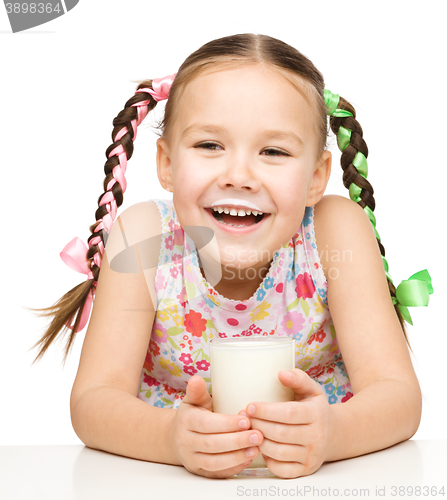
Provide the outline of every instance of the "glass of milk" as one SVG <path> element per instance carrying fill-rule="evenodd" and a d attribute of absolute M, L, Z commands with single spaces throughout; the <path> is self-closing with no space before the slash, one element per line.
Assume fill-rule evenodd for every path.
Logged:
<path fill-rule="evenodd" d="M 282 385 L 278 377 L 278 371 L 295 369 L 295 341 L 294 337 L 262 336 L 249 337 L 215 338 L 210 341 L 211 383 L 212 389 L 213 411 L 217 413 L 230 414 L 237 414 L 252 402 L 285 402 L 294 400 L 294 394 L 293 390 Z M 264 476 L 273 475 L 267 468 L 260 452 L 248 468 L 237 476 Z"/>

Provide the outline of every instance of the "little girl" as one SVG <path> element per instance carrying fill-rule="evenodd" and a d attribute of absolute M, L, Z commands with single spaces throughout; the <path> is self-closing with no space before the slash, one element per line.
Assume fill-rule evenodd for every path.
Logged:
<path fill-rule="evenodd" d="M 373 188 L 368 181 L 367 148 L 353 107 L 344 99 L 326 89 L 321 74 L 306 57 L 290 46 L 268 36 L 245 34 L 213 40 L 188 57 L 174 76 L 144 81 L 113 122 L 112 143 L 106 151 L 105 179 L 87 246 L 76 237 L 60 253 L 66 263 L 89 278 L 62 297 L 58 303 L 44 311 L 55 318 L 41 340 L 38 359 L 65 326 L 72 330 L 64 353 L 67 357 L 76 333 L 86 326 L 95 294 L 94 305 L 71 397 L 72 422 L 77 435 L 87 446 L 142 460 L 181 465 L 198 475 L 225 479 L 243 470 L 261 452 L 269 469 L 282 479 L 313 474 L 323 463 L 369 453 L 410 438 L 417 431 L 421 414 L 421 395 L 406 343 L 404 320 L 412 323 L 406 306 L 427 305 L 432 288 L 428 271 L 421 271 L 395 288 L 389 274 L 384 249 L 375 225 Z M 213 413 L 210 379 L 209 341 L 213 338 L 252 335 L 293 336 L 296 340 L 296 369 L 278 373 L 279 381 L 295 391 L 295 401 L 286 403 L 252 402 L 236 416 Z M 139 125 L 159 101 L 166 99 L 166 108 L 157 145 L 157 172 L 161 185 L 174 195 L 172 200 L 151 200 L 129 207 L 115 220 L 126 189 L 125 173 Z M 328 114 L 342 154 L 343 181 L 351 199 L 324 195 L 331 171 L 331 154 L 326 148 Z"/>

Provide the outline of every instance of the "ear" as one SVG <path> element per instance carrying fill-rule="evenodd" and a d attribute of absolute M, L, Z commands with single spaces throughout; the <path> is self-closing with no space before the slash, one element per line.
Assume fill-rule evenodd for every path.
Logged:
<path fill-rule="evenodd" d="M 320 201 L 324 193 L 331 174 L 332 155 L 330 151 L 325 150 L 322 154 L 316 165 L 313 175 L 306 202 L 306 206 L 310 206 L 314 205 Z"/>
<path fill-rule="evenodd" d="M 156 161 L 157 163 L 157 173 L 160 183 L 164 189 L 173 192 L 173 182 L 171 164 L 170 154 L 169 149 L 167 142 L 165 138 L 160 138 L 156 141 L 157 147 Z"/>

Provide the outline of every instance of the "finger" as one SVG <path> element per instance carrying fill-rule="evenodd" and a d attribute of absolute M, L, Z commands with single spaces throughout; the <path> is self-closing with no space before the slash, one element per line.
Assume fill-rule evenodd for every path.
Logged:
<path fill-rule="evenodd" d="M 195 456 L 195 461 L 199 468 L 208 471 L 222 471 L 243 465 L 249 462 L 260 453 L 258 448 L 250 450 L 250 455 L 249 457 L 245 450 L 241 450 L 224 453 L 211 454 L 201 453 L 197 453 Z"/>
<path fill-rule="evenodd" d="M 301 400 L 315 396 L 324 395 L 323 391 L 319 383 L 314 380 L 302 370 L 296 369 L 284 371 L 278 372 L 278 378 L 282 384 L 293 389 L 295 393 L 295 400 Z"/>
<path fill-rule="evenodd" d="M 264 455 L 281 462 L 296 462 L 305 465 L 308 454 L 308 450 L 305 446 L 294 444 L 290 444 L 278 443 L 269 439 L 264 439 L 263 443 L 259 446 L 260 452 Z"/>
<path fill-rule="evenodd" d="M 252 418 L 252 429 L 260 431 L 264 438 L 280 443 L 290 443 L 302 445 L 308 444 L 308 425 L 302 424 L 304 425 L 287 424 Z"/>
<path fill-rule="evenodd" d="M 203 378 L 198 375 L 195 375 L 190 378 L 188 382 L 185 396 L 183 399 L 182 403 L 197 406 L 203 407 L 211 411 L 212 411 L 212 401 L 211 397 L 208 393 L 206 383 Z"/>
<path fill-rule="evenodd" d="M 270 471 L 280 478 L 289 479 L 297 478 L 308 475 L 313 472 L 304 465 L 300 463 L 296 462 L 290 462 L 278 461 L 268 456 L 264 456 L 265 463 Z"/>
<path fill-rule="evenodd" d="M 205 477 L 214 478 L 228 478 L 243 471 L 246 468 L 252 464 L 252 460 L 250 460 L 245 462 L 234 467 L 231 467 L 227 469 L 216 471 L 210 471 L 201 469 L 196 473 Z"/>
<path fill-rule="evenodd" d="M 248 422 L 250 422 L 250 419 L 248 415 L 245 410 L 241 410 L 238 414 L 240 416 L 246 417 Z"/>
<path fill-rule="evenodd" d="M 283 423 L 294 424 L 308 424 L 314 421 L 315 417 L 315 405 L 310 401 L 305 401 L 301 402 L 297 401 L 293 401 L 289 402 L 272 403 L 260 402 L 251 403 L 247 406 L 246 411 L 250 419 L 255 418 Z"/>
<path fill-rule="evenodd" d="M 260 445 L 263 441 L 263 436 L 261 432 L 250 430 L 250 431 L 219 434 L 210 434 L 194 433 L 192 440 L 192 448 L 198 452 L 205 453 L 222 453 L 244 449 L 250 449 Z M 248 453 L 246 457 L 251 458 L 253 454 Z"/>
<path fill-rule="evenodd" d="M 204 411 L 200 408 L 197 408 L 196 411 L 191 414 L 188 427 L 189 430 L 203 434 L 210 434 L 227 433 L 248 430 L 251 424 L 249 418 L 237 415 L 228 415 Z"/>

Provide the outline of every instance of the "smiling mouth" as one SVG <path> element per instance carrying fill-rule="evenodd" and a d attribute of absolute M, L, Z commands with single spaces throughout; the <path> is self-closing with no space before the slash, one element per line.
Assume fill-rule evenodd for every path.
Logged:
<path fill-rule="evenodd" d="M 221 213 L 220 214 L 212 209 L 208 208 L 205 210 L 208 210 L 218 222 L 236 227 L 245 227 L 254 225 L 260 222 L 263 218 L 264 214 L 253 215 L 253 214 L 242 216 L 234 216 L 229 214 Z"/>

